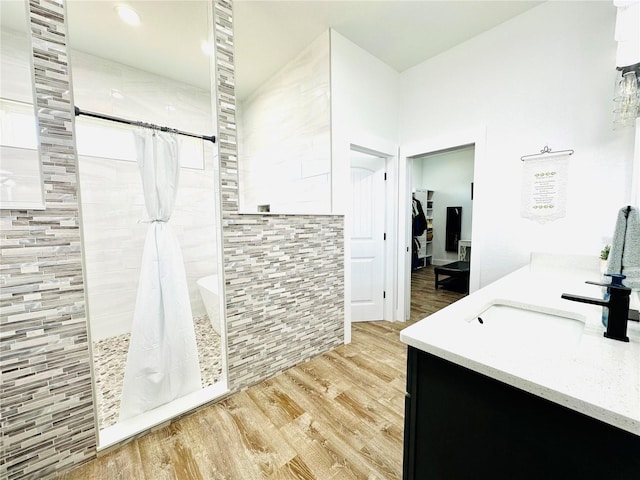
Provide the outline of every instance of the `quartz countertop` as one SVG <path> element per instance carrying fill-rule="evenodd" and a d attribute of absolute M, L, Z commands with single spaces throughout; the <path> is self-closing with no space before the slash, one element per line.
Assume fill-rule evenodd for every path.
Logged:
<path fill-rule="evenodd" d="M 601 287 L 585 284 L 585 280 L 600 281 L 600 271 L 582 266 L 571 268 L 576 262 L 569 262 L 565 265 L 542 261 L 535 263 L 530 264 L 477 291 L 401 331 L 400 340 L 409 345 L 561 405 L 640 436 L 640 325 L 635 322 L 628 322 L 629 343 L 604 338 L 605 328 L 601 323 L 602 307 L 560 299 L 561 293 L 567 293 L 601 298 Z M 584 323 L 582 334 L 573 342 L 560 350 L 547 348 L 545 336 L 532 335 L 534 344 L 521 351 L 515 349 L 507 356 L 503 350 L 497 352 L 478 341 L 475 330 L 469 328 L 469 321 L 497 300 L 506 303 L 532 305 L 555 312 L 560 312 Z M 640 304 L 638 292 L 633 291 L 630 306 L 637 309 Z"/>

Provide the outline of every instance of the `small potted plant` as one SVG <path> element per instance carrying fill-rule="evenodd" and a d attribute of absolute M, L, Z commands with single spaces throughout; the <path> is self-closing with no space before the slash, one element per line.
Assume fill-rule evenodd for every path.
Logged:
<path fill-rule="evenodd" d="M 601 273 L 603 274 L 607 272 L 608 259 L 611 247 L 608 243 L 607 245 L 605 245 L 601 251 L 600 255 L 601 263 Z"/>

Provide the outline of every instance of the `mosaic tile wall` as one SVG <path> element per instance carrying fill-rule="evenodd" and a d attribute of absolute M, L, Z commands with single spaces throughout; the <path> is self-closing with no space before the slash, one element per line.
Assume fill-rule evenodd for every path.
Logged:
<path fill-rule="evenodd" d="M 95 457 L 95 426 L 84 301 L 74 143 L 72 133 L 72 114 L 63 6 L 56 0 L 29 0 L 42 168 L 44 178 L 46 211 L 1 210 L 0 239 L 0 366 L 2 377 L 0 384 L 0 479 L 47 479 Z M 232 8 L 230 1 L 215 0 L 217 56 L 216 74 L 220 147 L 228 345 L 229 382 L 232 390 L 243 388 L 343 343 L 343 220 L 341 216 L 279 216 L 237 215 L 238 191 L 234 114 Z"/>
<path fill-rule="evenodd" d="M 76 177 L 76 164 L 71 120 L 72 112 L 65 40 L 64 8 L 55 0 L 31 0 L 29 5 L 37 98 L 40 151 L 46 206 L 44 211 L 2 210 L 0 241 L 0 329 L 0 366 L 2 378 L 0 385 L 0 424 L 2 448 L 0 466 L 0 479 L 44 479 L 52 477 L 54 471 L 64 470 L 95 456 L 95 431 L 91 376 L 85 313 Z"/>
<path fill-rule="evenodd" d="M 331 349 L 343 343 L 344 299 L 343 216 L 238 215 L 238 171 L 235 110 L 233 46 L 233 10 L 231 0 L 215 0 L 216 71 L 222 204 L 224 272 L 225 276 L 229 382 L 232 390 L 240 389 L 269 377 L 291 366 Z"/>

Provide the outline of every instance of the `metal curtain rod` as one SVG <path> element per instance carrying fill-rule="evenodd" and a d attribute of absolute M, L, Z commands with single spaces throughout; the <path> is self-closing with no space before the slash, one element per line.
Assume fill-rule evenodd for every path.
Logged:
<path fill-rule="evenodd" d="M 166 132 L 178 134 L 210 141 L 215 144 L 217 137 L 213 136 L 200 135 L 163 126 L 161 126 L 139 121 L 134 121 L 113 116 L 82 110 L 78 107 L 74 107 L 75 112 L 75 116 L 83 115 L 86 116 L 115 122 L 158 130 Z"/>
<path fill-rule="evenodd" d="M 536 157 L 542 157 L 545 155 L 557 155 L 567 153 L 565 154 L 572 155 L 575 151 L 572 149 L 556 151 L 552 151 L 552 150 L 549 146 L 545 145 L 545 147 L 539 152 L 541 153 L 525 155 L 521 157 L 521 161 L 525 161 L 525 159 L 530 159 Z"/>

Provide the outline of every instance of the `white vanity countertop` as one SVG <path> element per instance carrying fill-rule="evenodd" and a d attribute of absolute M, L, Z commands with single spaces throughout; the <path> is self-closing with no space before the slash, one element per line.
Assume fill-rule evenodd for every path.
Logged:
<path fill-rule="evenodd" d="M 592 417 L 640 436 L 640 325 L 635 322 L 628 322 L 629 343 L 604 338 L 601 317 L 602 307 L 560 299 L 562 292 L 592 297 L 601 297 L 601 287 L 585 284 L 585 280 L 600 281 L 600 272 L 589 270 L 549 269 L 526 266 L 514 272 L 401 331 L 400 340 L 409 345 Z M 538 345 L 525 351 L 514 350 L 508 356 L 477 341 L 477 329 L 469 329 L 470 321 L 497 299 L 516 304 L 522 303 L 564 312 L 584 322 L 584 330 L 577 340 L 559 353 L 545 347 L 546 337 L 538 335 Z M 631 306 L 637 309 L 640 303 L 637 292 L 632 292 Z M 526 337 L 520 337 L 519 342 L 526 341 Z"/>

